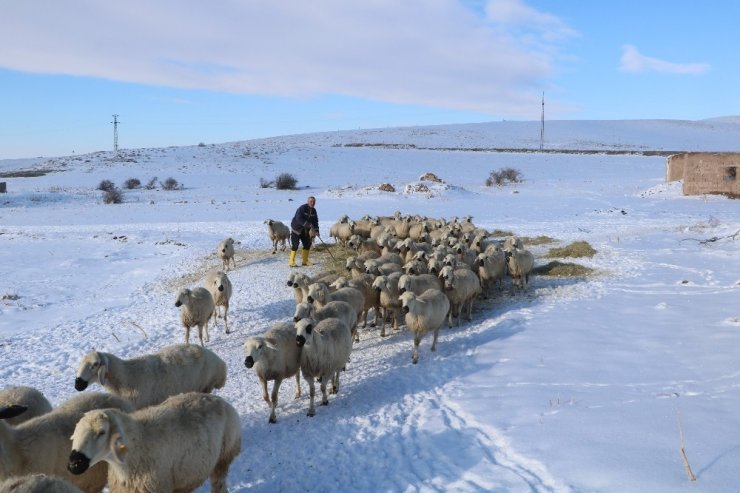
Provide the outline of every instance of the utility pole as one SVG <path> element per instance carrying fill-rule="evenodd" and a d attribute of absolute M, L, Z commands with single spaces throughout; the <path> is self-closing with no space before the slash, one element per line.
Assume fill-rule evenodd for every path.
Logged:
<path fill-rule="evenodd" d="M 545 109 L 544 96 L 544 92 L 543 90 L 542 96 L 542 100 L 541 105 L 542 109 L 541 116 L 541 122 L 540 143 L 540 151 L 542 151 L 544 146 L 544 127 Z"/>
<path fill-rule="evenodd" d="M 114 150 L 117 154 L 118 150 L 118 131 L 117 127 L 119 123 L 117 119 L 118 115 L 114 114 L 115 115 L 112 115 L 114 120 L 110 123 L 113 123 L 114 139 Z"/>

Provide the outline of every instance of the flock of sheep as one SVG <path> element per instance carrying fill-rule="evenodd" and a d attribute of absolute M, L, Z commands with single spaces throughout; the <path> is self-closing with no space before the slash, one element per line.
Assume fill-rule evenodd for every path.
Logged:
<path fill-rule="evenodd" d="M 418 363 L 420 342 L 427 333 L 433 333 L 431 351 L 435 350 L 439 331 L 446 320 L 450 328 L 454 322 L 459 326 L 462 315 L 470 321 L 474 301 L 480 296 L 488 296 L 495 284 L 502 286 L 505 276 L 512 277 L 512 286 L 525 290 L 535 261 L 532 253 L 524 248 L 520 238 L 511 236 L 502 240 L 475 226 L 471 218 L 446 220 L 404 216 L 398 212 L 392 217 L 363 218 L 353 222 L 346 215 L 331 227 L 330 234 L 339 244 L 353 249 L 357 255 L 348 258 L 345 265 L 347 276 L 323 272 L 310 277 L 302 272 L 291 272 L 286 284 L 294 289 L 296 305 L 292 322 L 278 322 L 262 336 L 248 338 L 244 345 L 246 367 L 255 369 L 261 385 L 263 397 L 270 409 L 269 422 L 275 423 L 279 388 L 282 381 L 295 376 L 297 384 L 296 398 L 301 397 L 300 374 L 307 381 L 310 390 L 308 416 L 315 415 L 315 382 L 320 382 L 322 405 L 328 404 L 327 387 L 331 393 L 338 393 L 340 372 L 348 365 L 353 342 L 359 341 L 358 324 L 366 329 L 371 309 L 375 317 L 374 325 L 380 325 L 380 337 L 386 337 L 385 325 L 390 321 L 397 330 L 402 314 L 406 326 L 413 334 L 412 363 Z M 278 221 L 267 220 L 268 232 L 275 252 L 284 225 Z M 268 392 L 268 381 L 274 381 L 272 392 Z"/>
<path fill-rule="evenodd" d="M 212 492 L 226 492 L 226 479 L 230 465 L 241 449 L 241 426 L 238 412 L 225 400 L 210 393 L 226 385 L 227 367 L 223 360 L 206 346 L 209 320 L 222 316 L 227 334 L 229 302 L 233 289 L 226 272 L 234 263 L 234 240 L 228 237 L 216 249 L 225 269 L 208 273 L 202 287 L 180 289 L 176 299 L 185 333 L 185 343 L 166 347 L 159 352 L 124 360 L 110 353 L 94 351 L 83 356 L 75 376 L 74 388 L 81 392 L 96 382 L 109 392 L 84 392 L 54 408 L 36 388 L 10 387 L 0 393 L 0 492 L 100 492 L 107 485 L 110 492 L 191 491 L 210 479 Z M 347 277 L 325 272 L 310 276 L 298 271 L 291 272 L 287 284 L 294 289 L 296 305 L 292 322 L 277 322 L 264 335 L 249 337 L 243 345 L 245 366 L 255 371 L 270 411 L 269 422 L 275 424 L 279 387 L 283 379 L 296 377 L 296 399 L 301 396 L 300 376 L 309 386 L 308 416 L 315 416 L 315 384 L 319 381 L 323 405 L 329 404 L 327 392 L 338 393 L 340 373 L 348 367 L 354 341 L 359 341 L 359 325 L 366 329 L 371 309 L 384 337 L 386 322 L 399 329 L 401 317 L 413 335 L 412 362 L 418 363 L 420 342 L 425 334 L 433 333 L 432 352 L 435 348 L 440 327 L 465 317 L 469 320 L 475 298 L 486 295 L 509 274 L 514 285 L 525 290 L 534 259 L 515 236 L 501 241 L 473 224 L 470 218 L 449 221 L 397 215 L 391 217 L 363 218 L 354 222 L 344 215 L 331 229 L 330 236 L 357 253 L 346 261 Z M 279 221 L 266 220 L 274 252 L 287 238 Z M 190 344 L 189 330 L 197 326 L 200 345 Z M 272 391 L 268 394 L 268 381 L 274 381 Z"/>

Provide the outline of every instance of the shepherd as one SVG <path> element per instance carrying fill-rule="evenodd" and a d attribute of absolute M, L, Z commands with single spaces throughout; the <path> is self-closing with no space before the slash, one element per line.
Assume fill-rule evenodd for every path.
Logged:
<path fill-rule="evenodd" d="M 302 266 L 308 266 L 312 265 L 308 258 L 311 245 L 311 230 L 313 229 L 314 234 L 320 238 L 319 225 L 317 212 L 315 208 L 316 200 L 314 196 L 309 196 L 306 203 L 300 206 L 296 211 L 291 223 L 291 251 L 289 259 L 289 267 L 295 267 L 295 259 L 300 241 L 302 244 Z"/>

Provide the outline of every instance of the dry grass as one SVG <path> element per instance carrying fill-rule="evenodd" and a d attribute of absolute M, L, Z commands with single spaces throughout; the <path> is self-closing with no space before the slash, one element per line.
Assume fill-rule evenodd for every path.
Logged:
<path fill-rule="evenodd" d="M 521 238 L 525 246 L 533 246 L 540 245 L 549 244 L 557 242 L 557 240 L 548 236 L 542 235 L 534 237 L 523 237 Z"/>
<path fill-rule="evenodd" d="M 496 237 L 500 237 L 513 236 L 514 234 L 513 232 L 509 231 L 496 229 L 491 232 L 490 235 Z"/>
<path fill-rule="evenodd" d="M 320 263 L 323 271 L 330 271 L 341 276 L 347 276 L 346 265 L 347 258 L 358 255 L 355 251 L 349 248 L 342 247 L 341 245 L 329 244 L 322 243 L 320 240 L 313 244 L 311 250 L 315 259 L 315 263 Z"/>
<path fill-rule="evenodd" d="M 557 261 L 552 261 L 545 265 L 538 266 L 533 269 L 533 274 L 544 276 L 559 277 L 584 277 L 593 275 L 597 272 L 593 269 L 579 264 L 569 263 L 565 263 Z"/>
<path fill-rule="evenodd" d="M 597 253 L 595 249 L 593 249 L 589 243 L 585 241 L 576 241 L 564 247 L 558 248 L 553 248 L 544 256 L 547 258 L 555 258 L 574 257 L 572 258 L 592 257 Z"/>

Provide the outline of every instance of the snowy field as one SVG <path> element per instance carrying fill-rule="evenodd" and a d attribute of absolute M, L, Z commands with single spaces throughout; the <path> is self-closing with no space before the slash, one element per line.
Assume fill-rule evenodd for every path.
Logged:
<path fill-rule="evenodd" d="M 228 363 L 227 386 L 216 392 L 237 408 L 242 420 L 243 448 L 228 474 L 229 491 L 277 492 L 420 492 L 443 491 L 480 492 L 736 492 L 740 459 L 740 203 L 721 196 L 682 196 L 680 183 L 665 183 L 665 157 L 639 155 L 650 150 L 740 150 L 740 123 L 735 119 L 696 121 L 549 122 L 546 132 L 546 148 L 637 152 L 623 155 L 491 152 L 493 148 L 538 148 L 539 124 L 515 122 L 314 134 L 176 148 L 134 149 L 77 156 L 0 161 L 9 192 L 0 196 L 0 375 L 3 385 L 33 385 L 56 405 L 73 396 L 75 371 L 82 355 L 94 349 L 130 358 L 184 341 L 174 297 L 179 287 L 199 285 L 207 271 L 221 266 L 214 249 L 221 239 L 232 236 L 237 242 L 237 268 L 228 273 L 235 288 L 229 319 L 234 333 L 224 334 L 221 320 L 208 345 Z M 436 353 L 429 352 L 430 337 L 422 342 L 419 365 L 411 364 L 412 337 L 405 329 L 381 339 L 377 328 L 362 329 L 337 395 L 309 419 L 307 397 L 293 401 L 294 381 L 283 382 L 276 424 L 270 426 L 255 374 L 244 366 L 243 341 L 292 316 L 294 305 L 286 253 L 270 254 L 264 219 L 288 221 L 310 193 L 315 196 L 325 242 L 331 225 L 341 216 L 419 214 L 440 218 L 471 215 L 476 225 L 532 237 L 548 235 L 557 242 L 531 247 L 540 266 L 549 248 L 584 239 L 598 252 L 593 258 L 560 259 L 593 268 L 597 274 L 584 278 L 532 277 L 527 295 L 505 290 L 475 308 L 472 321 L 441 332 Z M 124 203 L 105 205 L 97 185 L 106 178 L 121 186 L 126 179 L 176 178 L 183 190 L 124 190 Z M 506 167 L 519 169 L 525 181 L 500 188 L 483 186 L 489 172 Z M 298 191 L 280 191 L 259 186 L 286 171 L 298 178 Z M 410 192 L 426 172 L 436 173 L 445 184 L 426 183 L 430 192 Z M 695 481 L 689 482 L 680 451 L 680 428 Z M 391 183 L 397 192 L 378 192 L 380 183 Z M 12 177 L 31 170 L 43 170 L 40 176 Z"/>

